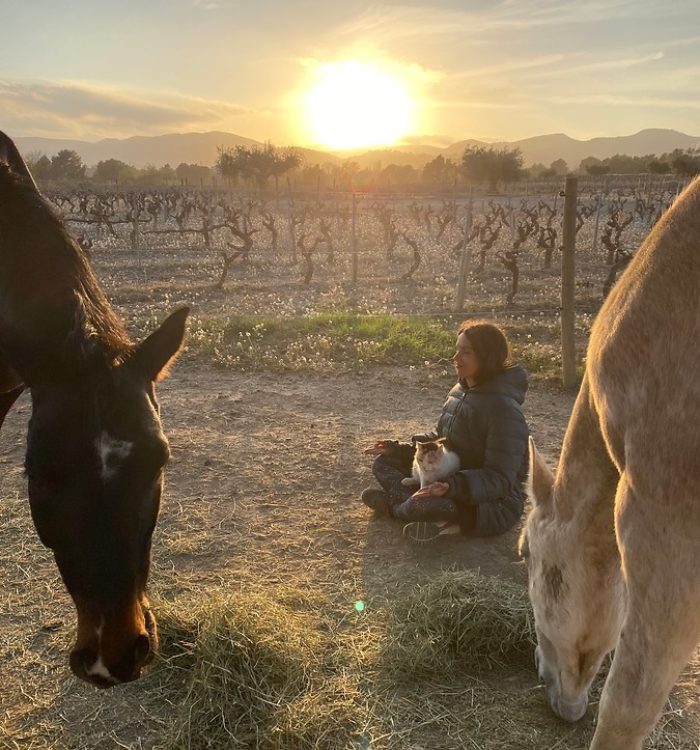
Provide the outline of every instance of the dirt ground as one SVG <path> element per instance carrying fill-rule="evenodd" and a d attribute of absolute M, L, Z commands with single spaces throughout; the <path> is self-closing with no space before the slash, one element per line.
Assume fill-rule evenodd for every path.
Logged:
<path fill-rule="evenodd" d="M 386 369 L 370 375 L 330 377 L 303 375 L 245 374 L 180 364 L 159 390 L 164 419 L 173 454 L 163 510 L 155 536 L 151 589 L 166 600 L 186 591 L 207 592 L 211 587 L 244 590 L 293 583 L 300 588 L 323 591 L 336 606 L 353 614 L 355 601 L 365 601 L 369 618 L 374 607 L 445 568 L 479 568 L 482 572 L 525 581 L 525 571 L 515 552 L 516 531 L 496 540 L 448 539 L 429 548 L 415 548 L 403 540 L 399 523 L 375 518 L 359 501 L 360 492 L 372 479 L 361 449 L 381 437 L 404 438 L 434 426 L 450 382 L 428 383 L 411 370 Z M 0 458 L 0 748 L 46 748 L 150 748 L 148 727 L 167 720 L 167 712 L 153 710 L 146 698 L 149 680 L 103 693 L 80 684 L 69 674 L 66 649 L 72 636 L 74 613 L 49 553 L 42 548 L 31 526 L 22 474 L 23 444 L 29 405 L 24 397 L 8 418 L 3 431 Z M 551 463 L 555 462 L 574 398 L 547 386 L 535 385 L 527 397 L 526 412 L 535 441 Z M 692 713 L 696 711 L 700 674 L 696 665 L 684 678 L 684 688 L 678 700 Z M 432 727 L 432 748 L 449 747 L 438 727 Z M 534 673 L 527 690 L 536 689 Z"/>

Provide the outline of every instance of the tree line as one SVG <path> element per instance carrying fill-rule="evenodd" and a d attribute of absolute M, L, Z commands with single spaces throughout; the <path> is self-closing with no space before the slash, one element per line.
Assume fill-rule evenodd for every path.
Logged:
<path fill-rule="evenodd" d="M 519 149 L 473 146 L 465 149 L 460 162 L 438 155 L 419 170 L 412 166 L 393 164 L 363 168 L 351 158 L 340 163 L 305 164 L 301 152 L 292 148 L 282 149 L 266 144 L 261 147 L 220 148 L 215 168 L 183 162 L 174 168 L 169 165 L 138 168 L 117 159 L 101 160 L 90 173 L 76 151 L 64 149 L 50 158 L 41 154 L 29 154 L 26 159 L 36 179 L 41 182 L 82 184 L 87 183 L 114 186 L 205 186 L 209 187 L 244 186 L 265 189 L 273 184 L 278 189 L 281 180 L 293 179 L 295 188 L 327 190 L 368 189 L 410 190 L 426 188 L 445 191 L 467 184 L 481 184 L 493 192 L 501 184 L 526 179 L 545 179 L 563 176 L 571 171 L 596 176 L 611 174 L 665 174 L 691 177 L 700 173 L 700 149 L 676 150 L 670 153 L 637 157 L 619 154 L 602 160 L 589 156 L 573 169 L 561 158 L 548 165 L 536 164 L 524 168 L 522 154 Z"/>

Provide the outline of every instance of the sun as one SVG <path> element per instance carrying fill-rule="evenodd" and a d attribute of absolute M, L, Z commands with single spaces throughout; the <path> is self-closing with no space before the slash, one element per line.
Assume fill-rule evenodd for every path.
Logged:
<path fill-rule="evenodd" d="M 408 85 L 398 76 L 378 64 L 350 60 L 323 64 L 317 68 L 315 81 L 303 97 L 302 104 L 307 127 L 311 138 L 315 143 L 338 150 L 394 144 L 411 130 L 414 111 L 414 104 Z"/>

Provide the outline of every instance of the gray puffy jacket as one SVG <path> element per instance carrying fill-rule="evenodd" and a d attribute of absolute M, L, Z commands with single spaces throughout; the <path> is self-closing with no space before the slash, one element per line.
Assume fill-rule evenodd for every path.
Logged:
<path fill-rule="evenodd" d="M 448 446 L 457 452 L 461 461 L 461 470 L 449 479 L 450 488 L 446 497 L 453 499 L 460 511 L 462 530 L 470 535 L 487 536 L 501 534 L 513 526 L 522 516 L 525 496 L 523 486 L 528 472 L 528 442 L 529 430 L 521 408 L 528 385 L 527 374 L 521 366 L 514 365 L 487 383 L 470 388 L 460 380 L 449 393 L 437 426 L 437 435 L 448 439 Z"/>

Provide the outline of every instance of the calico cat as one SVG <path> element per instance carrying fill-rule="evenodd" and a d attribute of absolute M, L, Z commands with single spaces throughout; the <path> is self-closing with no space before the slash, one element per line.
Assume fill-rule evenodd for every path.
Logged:
<path fill-rule="evenodd" d="M 418 485 L 422 488 L 434 482 L 443 480 L 460 469 L 460 460 L 458 455 L 447 447 L 445 438 L 440 438 L 435 440 L 423 442 L 416 442 L 416 447 L 412 470 L 412 476 L 404 478 L 401 483 L 405 486 L 414 486 Z"/>

